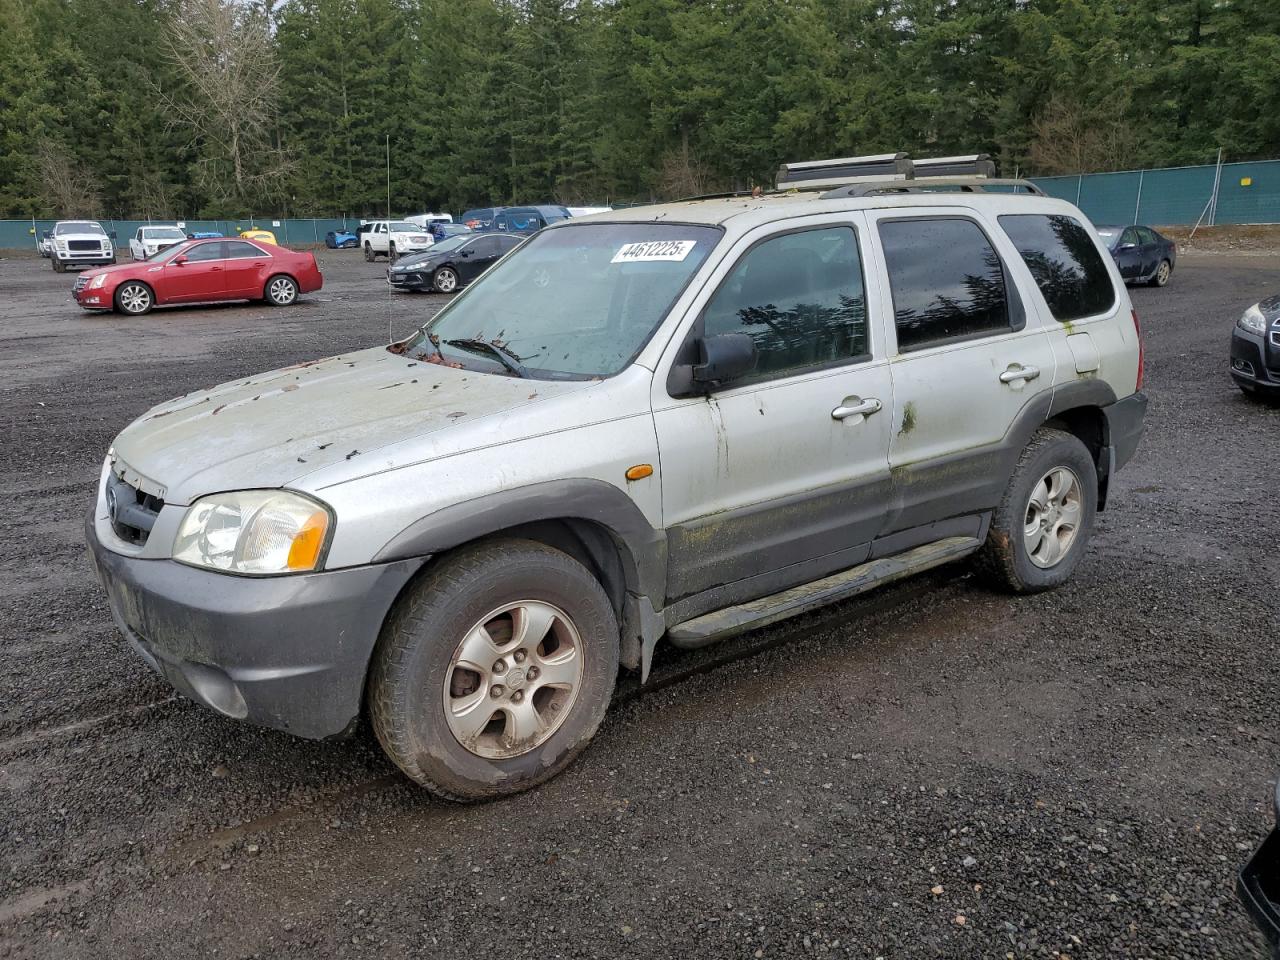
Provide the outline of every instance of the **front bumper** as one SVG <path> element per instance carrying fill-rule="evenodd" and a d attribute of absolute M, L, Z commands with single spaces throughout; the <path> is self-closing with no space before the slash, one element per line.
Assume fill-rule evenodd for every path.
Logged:
<path fill-rule="evenodd" d="M 389 269 L 386 274 L 388 283 L 395 287 L 407 289 L 431 289 L 433 285 L 433 274 L 426 270 L 403 273 L 397 273 Z"/>
<path fill-rule="evenodd" d="M 95 521 L 94 510 L 86 521 L 86 537 L 93 565 L 107 593 L 114 622 L 144 660 L 182 694 L 226 716 L 317 740 L 346 732 L 359 714 L 368 664 L 384 620 L 401 589 L 427 560 L 422 558 L 309 574 L 263 578 L 231 576 L 190 567 L 170 560 L 141 559 L 114 552 L 102 543 Z"/>
<path fill-rule="evenodd" d="M 1273 959 L 1280 960 L 1280 830 L 1274 828 L 1237 875 L 1237 893 L 1252 920 L 1267 940 Z M 1280 782 L 1274 802 L 1277 813 L 1277 823 L 1280 823 Z"/>
<path fill-rule="evenodd" d="M 64 265 L 100 265 L 111 264 L 115 257 L 114 252 L 86 251 L 55 251 L 52 256 Z"/>
<path fill-rule="evenodd" d="M 1258 390 L 1280 393 L 1280 329 L 1268 323 L 1267 337 L 1274 338 L 1270 346 L 1264 337 L 1243 330 L 1238 326 L 1233 328 L 1230 349 L 1230 374 L 1236 382 Z"/>

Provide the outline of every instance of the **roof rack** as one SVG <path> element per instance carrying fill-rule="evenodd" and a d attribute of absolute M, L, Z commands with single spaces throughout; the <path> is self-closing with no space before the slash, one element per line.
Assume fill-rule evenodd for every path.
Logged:
<path fill-rule="evenodd" d="M 970 176 L 974 177 L 993 178 L 997 176 L 996 166 L 988 154 L 976 154 L 959 156 L 916 159 L 912 161 L 914 178 Z"/>
<path fill-rule="evenodd" d="M 930 177 L 911 181 L 893 181 L 865 182 L 845 185 L 826 191 L 820 195 L 822 199 L 852 198 L 900 193 L 918 194 L 940 192 L 958 192 L 975 193 L 996 192 L 1017 194 L 1023 191 L 1032 195 L 1047 196 L 1038 185 L 1024 179 L 975 177 Z M 1002 188 L 993 191 L 988 188 Z"/>
<path fill-rule="evenodd" d="M 905 153 L 886 154 L 813 161 L 805 161 L 782 164 L 777 175 L 776 188 L 780 190 L 791 189 L 811 189 L 827 186 L 836 186 L 859 182 L 908 179 L 912 176 L 912 162 Z"/>

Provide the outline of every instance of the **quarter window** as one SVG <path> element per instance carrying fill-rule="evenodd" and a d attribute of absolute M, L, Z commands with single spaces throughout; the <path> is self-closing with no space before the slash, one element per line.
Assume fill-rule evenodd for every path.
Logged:
<path fill-rule="evenodd" d="M 705 309 L 703 326 L 705 336 L 744 332 L 754 340 L 759 355 L 753 379 L 771 378 L 866 357 L 870 354 L 861 259 L 856 236 L 852 228 L 842 226 L 787 234 L 766 240 L 752 248 L 738 263 Z"/>
<path fill-rule="evenodd" d="M 1089 232 L 1079 221 L 1064 215 L 1021 214 L 1001 216 L 998 221 L 1018 250 L 1039 288 L 1055 320 L 1067 322 L 1108 312 L 1115 303 L 1115 294 L 1108 271 Z"/>
<path fill-rule="evenodd" d="M 890 279 L 899 352 L 909 352 L 952 340 L 967 339 L 1012 329 L 1003 264 L 981 228 L 973 221 L 961 218 L 921 219 L 881 222 L 879 229 Z"/>

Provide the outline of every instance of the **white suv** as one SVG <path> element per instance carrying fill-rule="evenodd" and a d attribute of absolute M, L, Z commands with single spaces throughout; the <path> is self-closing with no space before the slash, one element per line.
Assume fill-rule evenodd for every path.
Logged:
<path fill-rule="evenodd" d="M 194 700 L 224 714 L 319 739 L 347 731 L 366 710 L 385 750 L 411 778 L 447 797 L 472 800 L 522 789 L 556 774 L 585 746 L 605 714 L 620 667 L 646 674 L 657 642 L 698 647 L 966 556 L 993 582 L 1021 594 L 1061 585 L 1081 562 L 1112 476 L 1134 453 L 1143 429 L 1142 352 L 1136 317 L 1117 269 L 1079 209 L 1041 195 L 983 191 L 992 181 L 896 179 L 629 209 L 557 224 L 529 238 L 408 339 L 195 392 L 161 405 L 123 430 L 108 453 L 86 532 L 118 625 L 148 663 Z M 858 165 L 828 178 L 858 180 Z"/>
<path fill-rule="evenodd" d="M 434 240 L 426 228 L 408 221 L 392 221 L 380 220 L 372 221 L 368 229 L 362 233 L 362 243 L 366 261 L 373 261 L 377 255 L 384 255 L 394 262 L 402 254 L 424 251 L 433 246 Z"/>

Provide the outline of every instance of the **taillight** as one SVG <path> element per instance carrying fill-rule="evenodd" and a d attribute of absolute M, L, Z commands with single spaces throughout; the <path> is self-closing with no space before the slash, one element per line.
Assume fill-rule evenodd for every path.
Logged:
<path fill-rule="evenodd" d="M 1138 360 L 1137 377 L 1135 390 L 1142 390 L 1144 379 L 1144 351 L 1143 340 L 1139 320 L 1136 309 L 1132 309 L 1131 314 L 1138 342 Z"/>

